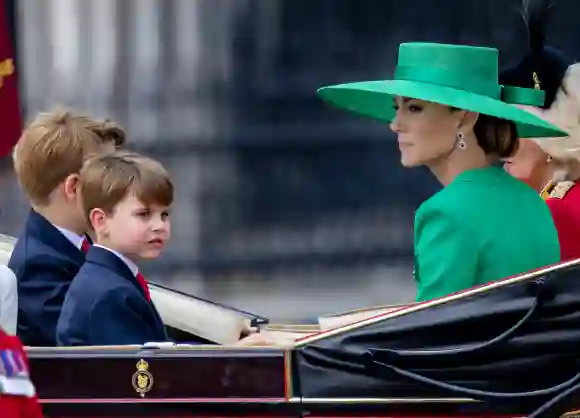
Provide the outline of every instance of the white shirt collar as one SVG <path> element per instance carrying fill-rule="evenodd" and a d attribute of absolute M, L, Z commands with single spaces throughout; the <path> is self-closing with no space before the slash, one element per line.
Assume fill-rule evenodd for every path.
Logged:
<path fill-rule="evenodd" d="M 138 266 L 131 260 L 116 251 L 101 245 L 95 244 L 92 245 L 106 250 L 114 254 L 122 260 L 127 266 L 130 269 L 134 276 L 137 276 L 138 272 Z"/>
<path fill-rule="evenodd" d="M 64 228 L 53 225 L 56 229 L 60 231 L 74 246 L 80 250 L 85 237 L 77 234 L 71 231 Z"/>

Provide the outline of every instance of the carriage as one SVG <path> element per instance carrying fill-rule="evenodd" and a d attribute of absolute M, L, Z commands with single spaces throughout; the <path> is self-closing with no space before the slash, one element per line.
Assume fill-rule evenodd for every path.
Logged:
<path fill-rule="evenodd" d="M 229 416 L 280 417 L 580 417 L 580 289 L 577 284 L 580 273 L 580 259 L 495 282 L 435 300 L 377 311 L 369 310 L 367 316 L 352 317 L 356 321 L 336 326 L 272 324 L 265 318 L 217 304 L 217 309 L 230 315 L 221 334 L 201 336 L 203 329 L 191 325 L 201 303 L 213 303 L 153 284 L 152 295 L 163 294 L 156 302 L 174 343 L 154 342 L 138 346 L 68 347 L 27 347 L 33 380 L 47 417 L 221 417 Z M 278 347 L 237 347 L 226 342 L 236 328 L 225 329 L 241 319 L 260 330 L 287 336 Z M 12 241 L 4 238 L 0 251 L 9 252 Z M 179 309 L 167 310 L 172 301 Z M 224 344 L 214 343 L 221 338 Z"/>

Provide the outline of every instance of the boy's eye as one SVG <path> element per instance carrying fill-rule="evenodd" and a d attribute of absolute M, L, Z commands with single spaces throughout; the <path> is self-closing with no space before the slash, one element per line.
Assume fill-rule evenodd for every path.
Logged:
<path fill-rule="evenodd" d="M 144 210 L 137 212 L 137 216 L 142 217 L 148 217 L 149 215 L 149 211 L 147 210 Z"/>
<path fill-rule="evenodd" d="M 166 212 L 162 212 L 161 216 L 162 220 L 166 220 L 168 219 L 170 215 L 168 211 L 164 211 Z"/>

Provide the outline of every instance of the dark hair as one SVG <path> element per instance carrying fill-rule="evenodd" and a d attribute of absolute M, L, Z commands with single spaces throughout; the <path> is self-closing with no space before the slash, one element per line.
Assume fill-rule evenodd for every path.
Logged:
<path fill-rule="evenodd" d="M 485 154 L 495 156 L 500 159 L 510 157 L 514 155 L 518 149 L 519 143 L 519 139 L 516 124 L 512 121 L 501 119 L 480 113 L 473 129 L 478 144 L 483 150 Z M 460 110 L 454 107 L 450 107 L 452 112 Z"/>
<path fill-rule="evenodd" d="M 519 140 L 516 126 L 514 122 L 482 114 L 480 114 L 474 128 L 474 133 L 476 137 L 478 145 L 482 148 L 486 155 L 493 155 L 499 158 L 507 158 L 513 156 L 517 150 L 519 145 Z"/>

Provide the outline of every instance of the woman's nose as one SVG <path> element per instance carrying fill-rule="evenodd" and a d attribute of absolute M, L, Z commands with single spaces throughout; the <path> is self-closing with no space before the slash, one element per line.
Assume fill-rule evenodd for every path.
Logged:
<path fill-rule="evenodd" d="M 391 130 L 396 133 L 400 133 L 401 129 L 400 117 L 397 115 L 396 115 L 389 125 Z"/>

